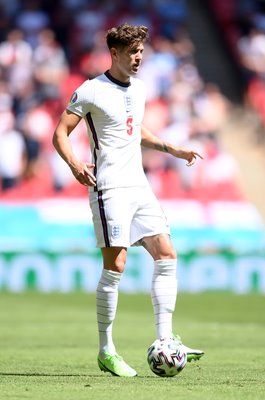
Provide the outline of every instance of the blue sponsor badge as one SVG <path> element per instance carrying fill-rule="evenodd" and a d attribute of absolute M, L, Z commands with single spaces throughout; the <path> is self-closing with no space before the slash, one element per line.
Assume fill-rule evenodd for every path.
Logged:
<path fill-rule="evenodd" d="M 70 104 L 74 104 L 77 100 L 78 96 L 76 92 L 74 92 L 70 100 Z"/>

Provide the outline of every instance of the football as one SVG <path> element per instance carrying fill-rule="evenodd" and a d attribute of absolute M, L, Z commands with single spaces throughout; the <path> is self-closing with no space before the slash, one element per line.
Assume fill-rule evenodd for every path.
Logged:
<path fill-rule="evenodd" d="M 158 339 L 153 342 L 150 346 L 147 351 L 147 361 L 150 368 L 153 373 L 161 377 L 172 377 L 179 374 L 187 364 L 187 354 L 180 343 L 171 338 L 165 339 Z"/>

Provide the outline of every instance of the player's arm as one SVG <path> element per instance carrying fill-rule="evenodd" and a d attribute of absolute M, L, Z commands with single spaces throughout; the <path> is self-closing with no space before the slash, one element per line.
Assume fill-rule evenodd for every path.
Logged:
<path fill-rule="evenodd" d="M 197 157 L 204 158 L 200 154 L 194 151 L 179 147 L 173 145 L 165 142 L 158 137 L 151 133 L 148 129 L 141 125 L 141 146 L 157 150 L 163 152 L 168 153 L 177 158 L 185 159 L 187 162 L 186 166 L 192 166 L 195 162 Z"/>
<path fill-rule="evenodd" d="M 94 168 L 94 164 L 84 162 L 80 162 L 75 156 L 69 138 L 69 136 L 80 121 L 81 117 L 73 113 L 66 109 L 62 114 L 53 135 L 53 144 L 55 148 L 58 153 L 68 165 L 76 179 L 82 184 L 86 186 L 96 186 L 96 178 L 90 170 L 90 168 Z"/>

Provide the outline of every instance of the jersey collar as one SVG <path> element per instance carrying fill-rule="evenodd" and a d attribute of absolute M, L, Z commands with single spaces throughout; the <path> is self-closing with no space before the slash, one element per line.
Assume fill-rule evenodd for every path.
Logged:
<path fill-rule="evenodd" d="M 111 75 L 110 74 L 108 69 L 105 73 L 104 73 L 107 78 L 114 83 L 120 86 L 124 87 L 128 87 L 132 84 L 129 82 L 128 83 L 122 82 L 120 81 L 115 78 Z"/>

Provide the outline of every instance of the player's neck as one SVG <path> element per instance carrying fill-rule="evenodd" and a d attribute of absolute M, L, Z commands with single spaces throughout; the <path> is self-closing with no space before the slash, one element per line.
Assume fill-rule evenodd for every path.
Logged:
<path fill-rule="evenodd" d="M 111 66 L 111 67 L 108 71 L 109 75 L 111 75 L 114 79 L 123 83 L 130 83 L 130 76 L 128 75 L 123 74 L 122 72 L 113 66 Z"/>

